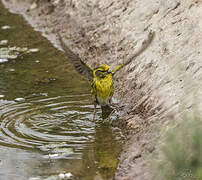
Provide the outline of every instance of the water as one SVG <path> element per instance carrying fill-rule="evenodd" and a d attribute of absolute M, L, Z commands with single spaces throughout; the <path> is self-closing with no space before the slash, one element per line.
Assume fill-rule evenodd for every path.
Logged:
<path fill-rule="evenodd" d="M 72 174 L 72 179 L 91 180 L 113 179 L 112 178 L 117 166 L 120 149 L 120 142 L 121 134 L 119 130 L 111 127 L 109 123 L 103 123 L 100 112 L 98 114 L 96 123 L 92 121 L 93 117 L 93 108 L 92 99 L 90 93 L 90 85 L 77 74 L 61 52 L 56 49 L 38 32 L 34 32 L 32 28 L 27 24 L 21 16 L 11 14 L 0 4 L 0 40 L 8 40 L 8 44 L 0 45 L 0 47 L 16 47 L 32 49 L 38 48 L 39 51 L 28 53 L 24 53 L 17 58 L 0 63 L 0 180 L 42 180 L 59 179 L 66 173 Z M 4 30 L 3 26 L 9 27 Z"/>

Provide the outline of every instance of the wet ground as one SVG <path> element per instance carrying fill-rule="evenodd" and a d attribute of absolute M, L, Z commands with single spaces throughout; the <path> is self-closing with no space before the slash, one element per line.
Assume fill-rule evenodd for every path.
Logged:
<path fill-rule="evenodd" d="M 79 76 L 65 58 L 62 52 L 53 47 L 39 32 L 35 32 L 24 20 L 21 16 L 11 14 L 5 9 L 4 9 L 0 1 L 0 41 L 4 43 L 0 44 L 0 48 L 14 47 L 18 49 L 28 49 L 23 52 L 19 52 L 15 49 L 16 58 L 2 58 L 0 62 L 0 180 L 37 180 L 42 179 L 53 180 L 71 177 L 73 179 L 90 180 L 94 179 L 105 180 L 112 179 L 118 163 L 118 156 L 121 149 L 121 134 L 119 129 L 112 128 L 109 122 L 103 123 L 100 112 L 98 114 L 96 123 L 92 121 L 93 117 L 93 106 L 91 97 L 89 84 Z M 7 42 L 1 40 L 9 40 Z"/>

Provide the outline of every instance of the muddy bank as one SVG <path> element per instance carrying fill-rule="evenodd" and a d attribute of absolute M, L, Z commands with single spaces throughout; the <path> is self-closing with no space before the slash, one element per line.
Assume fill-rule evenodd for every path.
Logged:
<path fill-rule="evenodd" d="M 59 31 L 66 39 L 71 49 L 92 66 L 101 63 L 106 63 L 113 67 L 126 60 L 129 56 L 133 54 L 139 41 L 144 38 L 150 29 L 155 30 L 155 38 L 149 47 L 139 56 L 119 72 L 116 76 L 116 100 L 125 107 L 122 116 L 122 121 L 121 125 L 124 125 L 129 135 L 124 149 L 120 158 L 120 162 L 115 179 L 141 179 L 151 179 L 150 171 L 147 160 L 149 155 L 158 150 L 159 140 L 162 135 L 166 132 L 168 124 L 177 121 L 181 122 L 181 117 L 184 112 L 191 112 L 195 103 L 200 107 L 202 106 L 202 63 L 201 58 L 202 40 L 202 3 L 199 1 L 187 0 L 183 2 L 175 0 L 163 1 L 152 0 L 136 1 L 132 0 L 88 1 L 41 0 L 35 1 L 6 0 L 5 3 L 11 10 L 23 14 L 30 23 L 38 30 L 39 30 L 52 41 L 57 42 L 55 34 Z"/>

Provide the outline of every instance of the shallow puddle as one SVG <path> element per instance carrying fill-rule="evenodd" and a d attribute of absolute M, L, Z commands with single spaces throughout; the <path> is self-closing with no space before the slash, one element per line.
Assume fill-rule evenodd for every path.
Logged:
<path fill-rule="evenodd" d="M 105 180 L 112 179 L 118 163 L 118 155 L 120 151 L 120 142 L 121 134 L 119 130 L 111 127 L 109 123 L 103 123 L 99 112 L 96 123 L 92 121 L 93 117 L 93 106 L 88 82 L 84 81 L 73 69 L 73 68 L 64 57 L 63 53 L 54 48 L 39 32 L 34 32 L 32 28 L 27 24 L 21 16 L 11 14 L 4 8 L 0 1 L 0 42 L 1 40 L 0 48 L 14 47 L 31 49 L 32 51 L 28 53 L 23 53 L 14 58 L 0 61 L 0 179 L 14 180 L 54 180 L 58 179 Z"/>

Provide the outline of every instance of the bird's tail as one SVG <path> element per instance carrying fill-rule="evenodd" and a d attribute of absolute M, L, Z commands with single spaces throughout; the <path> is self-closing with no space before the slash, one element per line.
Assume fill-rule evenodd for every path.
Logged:
<path fill-rule="evenodd" d="M 112 109 L 109 105 L 103 105 L 105 106 L 101 106 L 102 112 L 102 118 L 104 119 L 108 118 L 112 111 L 113 111 L 113 107 Z"/>

